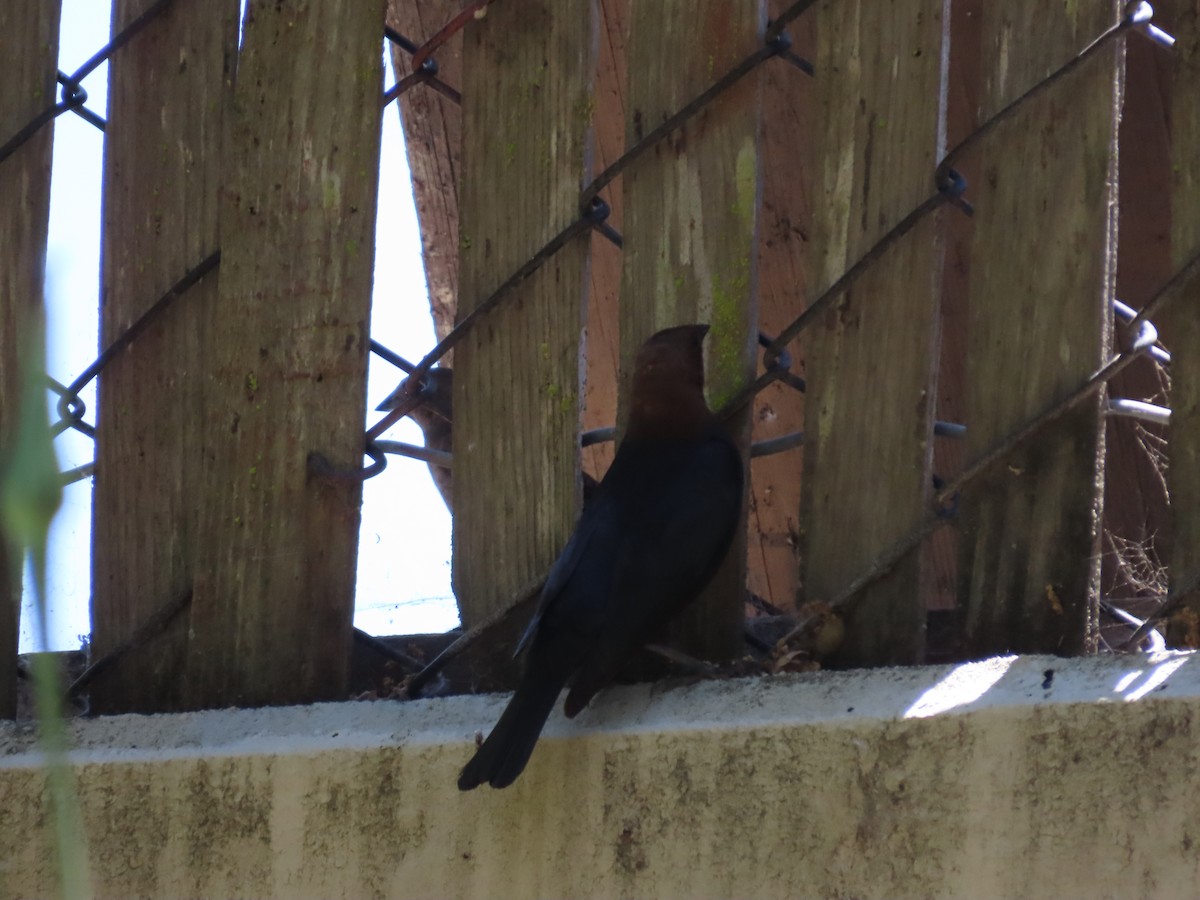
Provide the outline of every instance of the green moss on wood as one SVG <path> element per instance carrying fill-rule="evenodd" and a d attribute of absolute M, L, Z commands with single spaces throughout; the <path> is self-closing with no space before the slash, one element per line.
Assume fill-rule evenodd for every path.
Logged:
<path fill-rule="evenodd" d="M 744 379 L 744 353 L 746 326 L 745 308 L 749 300 L 750 259 L 748 251 L 732 261 L 730 272 L 715 276 L 712 286 L 712 314 L 707 382 L 709 386 L 710 402 L 717 407 L 724 405 L 741 386 Z"/>
<path fill-rule="evenodd" d="M 712 305 L 708 378 L 710 401 L 716 406 L 721 406 L 731 398 L 741 386 L 745 378 L 746 308 L 750 301 L 751 249 L 743 252 L 719 262 L 721 268 L 715 271 L 711 287 Z M 747 138 L 740 147 L 735 164 L 733 212 L 747 228 L 751 227 L 755 216 L 758 196 L 758 158 L 753 139 Z"/>
<path fill-rule="evenodd" d="M 735 201 L 734 212 L 743 223 L 751 223 L 755 214 L 758 195 L 758 156 L 752 139 L 747 138 L 739 149 L 735 166 Z"/>
<path fill-rule="evenodd" d="M 579 123 L 585 125 L 590 122 L 593 117 L 595 110 L 595 100 L 591 92 L 581 94 L 574 105 L 574 113 Z"/>

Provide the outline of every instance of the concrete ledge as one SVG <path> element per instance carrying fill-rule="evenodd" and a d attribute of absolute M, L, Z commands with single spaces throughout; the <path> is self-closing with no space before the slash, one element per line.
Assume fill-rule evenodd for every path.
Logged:
<path fill-rule="evenodd" d="M 950 898 L 1195 897 L 1200 880 L 1200 656 L 1173 654 L 1092 659 L 1004 658 L 969 665 L 712 682 L 668 689 L 644 686 L 611 690 L 573 724 L 555 715 L 524 776 L 509 790 L 459 794 L 454 783 L 476 731 L 491 727 L 505 698 L 465 697 L 403 703 L 354 703 L 149 717 L 125 716 L 74 723 L 74 755 L 97 895 L 107 897 L 691 897 Z M 56 892 L 47 846 L 42 776 L 30 726 L 0 725 L 0 896 L 42 897 Z"/>

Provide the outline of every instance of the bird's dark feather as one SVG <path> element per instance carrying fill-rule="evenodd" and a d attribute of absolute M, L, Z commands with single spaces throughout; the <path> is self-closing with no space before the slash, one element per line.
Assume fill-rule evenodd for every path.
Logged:
<path fill-rule="evenodd" d="M 525 766 L 562 686 L 571 686 L 564 711 L 572 717 L 612 678 L 623 660 L 700 594 L 729 549 L 740 515 L 743 492 L 743 466 L 736 446 L 703 403 L 700 341 L 706 328 L 688 325 L 657 334 L 644 346 L 634 378 L 634 401 L 634 409 L 668 409 L 671 414 L 648 421 L 633 420 L 613 462 L 581 516 L 574 534 L 550 570 L 538 608 L 517 648 L 527 654 L 519 687 L 495 728 L 462 773 L 458 786 L 467 790 L 486 781 L 496 788 L 510 784 Z"/>

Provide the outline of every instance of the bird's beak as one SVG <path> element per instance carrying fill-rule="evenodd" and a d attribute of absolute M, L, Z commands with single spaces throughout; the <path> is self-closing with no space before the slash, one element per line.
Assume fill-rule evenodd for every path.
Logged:
<path fill-rule="evenodd" d="M 424 379 L 417 384 L 410 385 L 411 379 L 406 378 L 395 390 L 376 407 L 377 411 L 388 411 L 402 409 L 401 415 L 406 415 L 424 401 Z"/>

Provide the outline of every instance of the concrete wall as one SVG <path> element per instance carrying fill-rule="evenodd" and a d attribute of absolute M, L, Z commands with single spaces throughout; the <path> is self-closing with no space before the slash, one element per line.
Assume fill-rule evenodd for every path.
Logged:
<path fill-rule="evenodd" d="M 967 665 L 614 689 L 572 724 L 555 715 L 524 776 L 509 790 L 459 794 L 454 783 L 477 729 L 487 730 L 502 708 L 503 697 L 465 697 L 401 703 L 381 702 L 148 717 L 125 716 L 74 723 L 75 764 L 90 843 L 93 887 L 102 897 L 480 897 L 1167 898 L 1200 896 L 1200 658 L 1185 653 L 1093 659 L 1008 658 Z M 54 894 L 41 773 L 31 726 L 0 725 L 0 896 L 39 897 Z"/>

